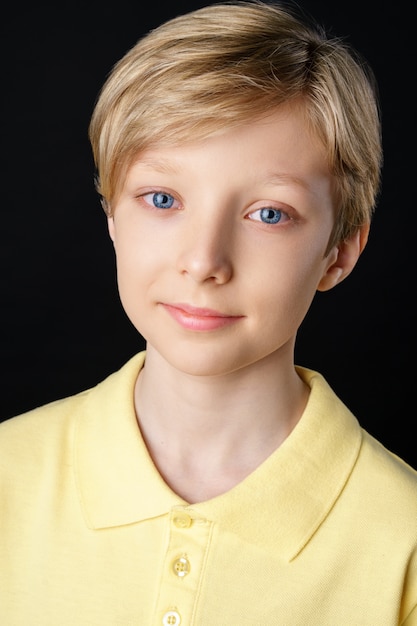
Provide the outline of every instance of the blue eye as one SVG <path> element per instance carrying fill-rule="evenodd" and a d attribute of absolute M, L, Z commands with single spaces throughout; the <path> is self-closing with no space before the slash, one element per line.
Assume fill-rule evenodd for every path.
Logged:
<path fill-rule="evenodd" d="M 282 217 L 282 213 L 280 210 L 269 207 L 259 209 L 259 216 L 261 220 L 265 223 L 270 224 L 275 224 L 280 221 Z"/>
<path fill-rule="evenodd" d="M 174 203 L 174 198 L 169 194 L 165 192 L 156 192 L 152 194 L 152 201 L 155 207 L 163 209 L 168 209 L 172 207 Z"/>

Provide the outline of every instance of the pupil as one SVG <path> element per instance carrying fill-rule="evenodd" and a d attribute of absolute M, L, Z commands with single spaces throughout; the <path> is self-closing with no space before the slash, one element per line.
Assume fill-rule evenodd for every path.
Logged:
<path fill-rule="evenodd" d="M 159 204 L 166 204 L 168 201 L 168 196 L 165 194 L 160 193 L 156 194 L 156 202 Z"/>
<path fill-rule="evenodd" d="M 279 221 L 280 217 L 280 211 L 276 209 L 270 208 L 264 208 L 262 211 L 262 219 L 270 223 L 276 223 Z"/>

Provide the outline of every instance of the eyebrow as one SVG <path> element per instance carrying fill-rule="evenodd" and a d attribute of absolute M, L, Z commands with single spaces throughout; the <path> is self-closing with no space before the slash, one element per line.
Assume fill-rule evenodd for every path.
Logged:
<path fill-rule="evenodd" d="M 266 176 L 262 182 L 269 184 L 278 185 L 285 184 L 289 182 L 308 188 L 308 185 L 304 179 L 291 174 L 271 172 L 266 174 Z M 176 173 L 181 169 L 175 166 L 172 162 L 162 158 L 157 160 L 151 159 L 139 159 L 136 162 L 137 165 L 142 165 L 154 169 L 163 173 L 167 172 L 170 173 Z"/>
<path fill-rule="evenodd" d="M 166 160 L 162 158 L 160 158 L 157 160 L 147 158 L 143 159 L 139 158 L 135 163 L 135 165 L 142 165 L 153 169 L 161 173 L 178 173 L 180 168 L 173 165 L 171 161 Z"/>
<path fill-rule="evenodd" d="M 268 185 L 269 184 L 276 186 L 283 185 L 288 183 L 295 184 L 303 188 L 308 191 L 311 191 L 311 186 L 301 177 L 296 176 L 291 174 L 271 172 L 265 178 L 263 182 Z"/>
<path fill-rule="evenodd" d="M 304 178 L 285 172 L 279 173 L 270 170 L 259 182 L 264 185 L 279 186 L 290 184 L 300 187 L 306 191 L 315 194 L 311 186 Z M 142 159 L 140 158 L 136 161 L 135 165 L 142 165 L 146 168 L 151 168 L 160 173 L 173 174 L 178 174 L 181 170 L 181 166 L 163 158 L 162 156 L 157 159 L 147 158 Z"/>

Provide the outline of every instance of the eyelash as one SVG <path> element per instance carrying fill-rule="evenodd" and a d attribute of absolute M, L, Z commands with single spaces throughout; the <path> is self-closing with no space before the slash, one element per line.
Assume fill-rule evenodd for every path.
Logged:
<path fill-rule="evenodd" d="M 179 210 L 180 206 L 174 206 L 177 201 L 176 200 L 173 194 L 161 189 L 162 190 L 153 190 L 143 194 L 139 198 L 148 206 L 158 211 L 158 210 L 167 211 L 171 209 Z M 273 225 L 281 223 L 283 221 L 285 223 L 292 220 L 288 213 L 279 208 L 270 206 L 265 206 L 250 212 L 247 216 L 247 218 L 253 221 L 258 221 L 267 225 Z M 268 218 L 272 221 L 264 221 L 261 219 L 253 219 L 254 214 L 264 215 L 266 211 L 268 214 Z M 162 196 L 158 204 L 169 204 L 169 206 L 155 206 L 156 198 L 158 196 Z"/>

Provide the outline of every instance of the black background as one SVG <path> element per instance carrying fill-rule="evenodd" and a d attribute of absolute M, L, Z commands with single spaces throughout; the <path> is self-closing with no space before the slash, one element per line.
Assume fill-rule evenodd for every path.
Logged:
<path fill-rule="evenodd" d="M 120 366 L 144 345 L 122 310 L 117 293 L 113 249 L 106 230 L 106 222 L 93 186 L 93 164 L 86 132 L 96 96 L 111 67 L 144 33 L 168 18 L 211 3 L 190 0 L 167 5 L 119 2 L 109 5 L 96 3 L 15 4 L 1 20 L 1 81 L 2 85 L 1 192 L 2 239 L 1 250 L 1 381 L 0 420 L 93 385 Z M 329 293 L 318 294 L 299 334 L 296 361 L 302 365 L 320 370 L 368 431 L 417 468 L 417 451 L 415 443 L 414 368 L 416 342 L 414 289 L 415 281 L 415 99 L 415 44 L 411 34 L 411 18 L 404 3 L 304 0 L 299 3 L 330 31 L 351 43 L 372 63 L 379 84 L 383 119 L 385 160 L 382 191 L 368 245 L 351 277 Z"/>

